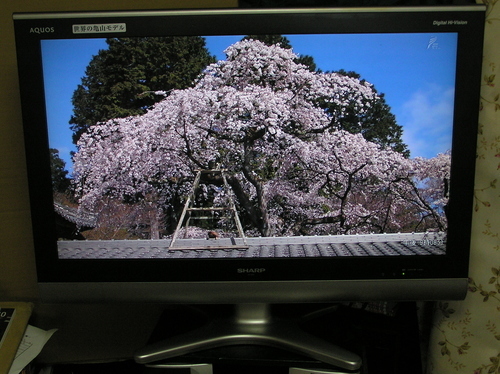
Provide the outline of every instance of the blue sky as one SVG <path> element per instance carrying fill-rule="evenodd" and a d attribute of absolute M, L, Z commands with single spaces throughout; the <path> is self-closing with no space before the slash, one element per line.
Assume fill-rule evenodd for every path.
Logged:
<path fill-rule="evenodd" d="M 287 35 L 296 54 L 313 56 L 318 67 L 324 71 L 332 71 L 342 69 L 356 72 L 375 86 L 379 93 L 384 93 L 387 104 L 391 107 L 397 121 L 404 129 L 403 139 L 410 149 L 411 156 L 433 157 L 438 153 L 447 151 L 451 146 L 452 109 L 455 79 L 455 62 L 457 38 L 456 33 L 422 34 L 356 34 L 311 36 L 303 35 Z M 74 150 L 71 140 L 72 133 L 69 128 L 69 120 L 72 114 L 71 96 L 85 74 L 85 69 L 92 57 L 108 46 L 103 39 L 80 39 L 76 40 L 42 40 L 42 52 L 49 132 L 50 147 L 57 148 L 70 169 L 69 151 Z M 208 50 L 219 59 L 224 59 L 223 49 L 242 38 L 241 36 L 206 37 Z"/>

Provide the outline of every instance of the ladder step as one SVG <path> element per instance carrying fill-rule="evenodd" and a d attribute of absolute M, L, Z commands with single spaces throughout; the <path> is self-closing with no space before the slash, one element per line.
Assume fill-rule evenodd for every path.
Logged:
<path fill-rule="evenodd" d="M 190 219 L 188 220 L 213 220 L 214 218 L 215 217 L 207 216 L 193 216 L 188 218 Z"/>
<path fill-rule="evenodd" d="M 217 211 L 232 210 L 232 208 L 230 207 L 212 207 L 210 208 L 186 208 L 186 211 Z"/>
<path fill-rule="evenodd" d="M 196 172 L 201 173 L 217 173 L 222 174 L 222 173 L 227 171 L 227 169 L 195 169 Z"/>
<path fill-rule="evenodd" d="M 249 245 L 229 245 L 213 246 L 209 245 L 207 246 L 178 246 L 172 247 L 171 245 L 168 249 L 169 251 L 182 250 L 228 250 L 232 249 L 239 250 L 244 250 L 249 249 Z"/>
<path fill-rule="evenodd" d="M 200 182 L 201 175 L 207 173 L 216 173 L 221 175 L 227 193 L 230 189 L 230 188 L 225 175 L 225 169 L 220 169 L 219 167 L 216 169 L 203 170 L 203 169 L 196 170 L 197 172 L 190 194 L 187 199 L 173 235 L 169 248 L 170 250 L 185 249 L 225 249 L 248 249 L 248 247 L 241 223 L 233 200 L 230 194 L 228 196 L 229 206 L 225 207 L 209 207 L 197 208 L 193 207 L 196 193 Z M 235 239 L 231 239 L 232 245 L 226 246 L 221 245 L 215 246 L 187 247 L 179 247 L 175 245 L 185 219 L 188 212 L 195 212 L 197 211 L 202 212 L 225 211 L 231 211 L 240 236 L 244 243 L 242 246 L 236 245 Z M 195 220 L 200 219 L 213 219 L 214 217 L 203 216 L 197 217 L 189 214 L 186 223 L 186 231 L 191 219 Z"/>

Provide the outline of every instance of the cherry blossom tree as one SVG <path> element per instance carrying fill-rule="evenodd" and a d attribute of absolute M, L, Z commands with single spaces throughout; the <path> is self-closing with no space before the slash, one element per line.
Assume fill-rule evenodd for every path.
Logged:
<path fill-rule="evenodd" d="M 449 155 L 440 155 L 435 160 L 409 159 L 400 153 L 365 140 L 361 134 L 353 134 L 341 129 L 342 121 L 347 112 L 351 123 L 353 110 L 361 117 L 377 99 L 377 93 L 369 83 L 342 74 L 314 72 L 297 62 L 297 57 L 292 50 L 275 45 L 269 46 L 255 40 L 247 39 L 230 46 L 226 51 L 227 59 L 208 66 L 192 88 L 172 90 L 144 115 L 114 119 L 91 127 L 80 139 L 74 161 L 74 183 L 82 208 L 95 210 L 103 198 L 112 198 L 131 204 L 140 204 L 150 213 L 151 237 L 156 239 L 161 222 L 171 231 L 175 227 L 184 200 L 191 190 L 196 170 L 213 168 L 216 164 L 225 170 L 247 234 L 258 235 L 339 234 L 365 232 L 387 232 L 433 228 L 444 229 L 446 225 L 443 208 L 446 203 L 444 182 L 449 176 Z M 224 197 L 220 178 L 208 174 L 201 182 L 207 186 L 216 186 L 207 197 L 212 205 Z"/>

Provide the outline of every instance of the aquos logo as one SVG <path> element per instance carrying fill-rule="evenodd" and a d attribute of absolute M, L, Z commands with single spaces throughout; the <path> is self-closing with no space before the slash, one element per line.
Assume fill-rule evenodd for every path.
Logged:
<path fill-rule="evenodd" d="M 42 34 L 45 33 L 53 33 L 55 32 L 55 28 L 53 27 L 33 27 L 31 28 L 30 29 L 30 33 Z"/>

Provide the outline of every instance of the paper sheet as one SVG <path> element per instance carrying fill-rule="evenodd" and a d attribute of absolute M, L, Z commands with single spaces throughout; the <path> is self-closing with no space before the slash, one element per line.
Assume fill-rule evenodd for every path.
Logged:
<path fill-rule="evenodd" d="M 30 325 L 28 325 L 15 357 L 14 361 L 8 374 L 18 374 L 39 354 L 46 343 L 57 329 L 46 331 Z"/>

